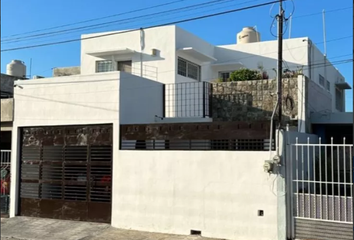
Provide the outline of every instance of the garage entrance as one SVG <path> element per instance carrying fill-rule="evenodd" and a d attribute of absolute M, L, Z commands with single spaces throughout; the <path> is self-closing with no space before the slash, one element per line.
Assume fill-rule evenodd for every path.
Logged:
<path fill-rule="evenodd" d="M 22 128 L 21 148 L 20 203 L 19 209 L 20 215 L 25 216 L 106 223 L 111 223 L 112 151 L 112 125 L 86 125 L 84 126 L 66 126 Z"/>

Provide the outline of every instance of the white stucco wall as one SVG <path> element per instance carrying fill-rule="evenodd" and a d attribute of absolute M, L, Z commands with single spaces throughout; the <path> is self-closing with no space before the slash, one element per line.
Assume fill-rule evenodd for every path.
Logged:
<path fill-rule="evenodd" d="M 12 160 L 11 169 L 12 175 L 11 188 L 10 217 L 16 216 L 16 207 L 18 203 L 18 190 L 19 158 L 18 154 L 21 139 L 19 137 L 19 128 L 23 127 L 44 126 L 68 125 L 109 124 L 113 124 L 113 158 L 114 166 L 117 161 L 119 145 L 119 130 L 120 118 L 122 123 L 151 123 L 155 122 L 155 115 L 162 114 L 162 84 L 125 73 L 115 72 L 87 75 L 78 75 L 63 77 L 48 78 L 28 81 L 18 81 L 15 83 L 21 87 L 14 88 L 14 117 L 12 137 Z"/>
<path fill-rule="evenodd" d="M 323 88 L 318 84 L 313 81 L 309 81 L 308 90 L 308 101 L 307 103 L 309 112 L 311 113 L 316 112 L 322 112 L 322 113 L 334 111 L 335 107 L 335 105 L 333 110 L 333 102 L 335 101 L 335 97 L 330 94 L 327 90 Z"/>
<path fill-rule="evenodd" d="M 18 200 L 19 174 L 19 159 L 20 133 L 19 128 L 29 126 L 77 125 L 90 124 L 102 124 L 104 123 L 113 124 L 113 139 L 119 139 L 119 82 L 120 76 L 118 71 L 109 73 L 89 75 L 84 76 L 82 75 L 41 79 L 28 81 L 17 81 L 16 84 L 22 86 L 14 88 L 14 117 L 12 137 L 11 175 L 10 210 L 10 217 L 14 217 L 17 213 Z M 119 146 L 119 141 L 113 141 L 113 159 L 117 154 Z"/>
<path fill-rule="evenodd" d="M 123 49 L 128 48 L 136 52 L 132 54 L 118 55 L 113 56 L 115 61 L 119 61 L 132 60 L 132 72 L 135 74 L 140 76 L 140 70 L 142 69 L 143 77 L 165 83 L 173 83 L 175 79 L 175 25 L 144 30 L 142 36 L 140 31 L 134 31 L 126 33 L 112 35 L 96 38 L 88 39 L 81 42 L 81 74 L 94 74 L 96 69 L 95 61 L 107 59 L 107 60 L 111 60 L 112 56 L 100 57 L 96 57 L 86 54 L 91 52 Z M 83 39 L 106 34 L 108 33 L 96 33 L 94 34 L 81 35 Z M 153 57 L 152 53 L 152 49 L 158 49 L 158 55 Z M 141 42 L 143 42 L 143 49 L 141 52 Z M 141 58 L 144 66 L 141 68 Z"/>
<path fill-rule="evenodd" d="M 330 63 L 327 58 L 325 58 L 322 52 L 314 45 L 312 45 L 311 52 L 312 63 L 313 67 L 312 68 L 312 80 L 317 83 L 318 87 L 322 89 L 327 92 L 329 92 L 332 97 L 331 107 L 331 111 L 334 112 L 340 112 L 336 109 L 335 92 L 335 83 L 340 82 L 345 82 L 345 79 L 341 73 L 332 65 Z M 319 75 L 321 75 L 325 78 L 325 82 L 327 79 L 330 83 L 330 91 L 327 90 L 326 85 L 324 87 L 320 85 L 319 80 Z M 345 91 L 343 91 L 343 102 L 345 102 Z M 345 104 L 344 106 L 343 110 L 344 108 L 345 110 Z"/>
<path fill-rule="evenodd" d="M 245 44 L 238 44 L 217 46 L 215 50 L 215 56 L 220 63 L 229 62 L 233 62 L 237 61 L 242 63 L 246 67 L 252 69 L 258 69 L 259 65 L 263 66 L 264 70 L 268 72 L 270 78 L 276 78 L 276 73 L 272 69 L 277 67 L 278 49 L 277 40 L 273 41 L 267 41 Z M 283 41 L 283 58 L 286 63 L 282 66 L 291 70 L 296 70 L 298 66 L 302 66 L 307 65 L 308 59 L 307 41 L 304 41 L 305 38 L 295 38 L 293 39 L 287 39 Z"/>
<path fill-rule="evenodd" d="M 269 152 L 192 151 L 119 151 L 119 156 L 113 170 L 115 178 L 113 186 L 112 227 L 147 231 L 189 235 L 191 230 L 201 230 L 203 236 L 231 239 L 246 240 L 277 240 L 277 197 L 272 192 L 272 187 L 276 192 L 277 186 L 272 186 L 275 178 L 263 172 L 263 164 L 265 159 L 269 158 Z M 264 217 L 257 216 L 259 209 L 264 211 Z"/>
<path fill-rule="evenodd" d="M 208 56 L 214 57 L 214 52 L 215 46 L 209 43 L 195 35 L 179 27 L 176 27 L 176 50 L 184 48 L 192 48 Z M 177 57 L 181 57 L 185 59 L 201 66 L 201 81 L 211 81 L 213 77 L 213 71 L 210 66 L 210 62 L 204 62 L 182 52 L 177 52 L 176 57 L 176 63 L 175 68 L 178 69 L 177 62 Z M 185 82 L 196 82 L 196 80 L 186 77 L 177 74 L 178 72 L 176 71 L 176 83 Z"/>
<path fill-rule="evenodd" d="M 120 116 L 120 124 L 132 124 L 155 123 L 155 116 L 162 116 L 163 112 L 163 84 L 158 82 L 139 77 L 128 73 L 120 72 L 120 98 L 119 102 Z"/>

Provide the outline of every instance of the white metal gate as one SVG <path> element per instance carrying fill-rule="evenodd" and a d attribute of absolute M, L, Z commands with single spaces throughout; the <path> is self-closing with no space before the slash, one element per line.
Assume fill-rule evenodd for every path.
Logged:
<path fill-rule="evenodd" d="M 7 215 L 9 210 L 9 202 L 10 174 L 11 154 L 11 150 L 1 150 L 0 154 L 1 154 L 0 158 L 1 172 L 1 215 Z"/>
<path fill-rule="evenodd" d="M 353 239 L 353 144 L 346 144 L 344 138 L 342 144 L 333 144 L 333 137 L 330 144 L 322 144 L 321 139 L 316 143 L 310 143 L 310 138 L 304 143 L 300 143 L 298 139 L 293 143 L 290 144 L 290 175 L 290 187 L 291 225 L 291 239 L 298 239 L 324 240 L 335 239 Z"/>

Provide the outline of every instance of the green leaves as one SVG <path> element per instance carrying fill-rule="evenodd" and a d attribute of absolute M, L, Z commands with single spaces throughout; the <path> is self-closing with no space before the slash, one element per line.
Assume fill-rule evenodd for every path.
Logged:
<path fill-rule="evenodd" d="M 232 72 L 230 76 L 230 81 L 242 81 L 255 80 L 259 80 L 263 79 L 262 73 L 257 70 L 243 69 L 239 69 L 239 70 Z"/>

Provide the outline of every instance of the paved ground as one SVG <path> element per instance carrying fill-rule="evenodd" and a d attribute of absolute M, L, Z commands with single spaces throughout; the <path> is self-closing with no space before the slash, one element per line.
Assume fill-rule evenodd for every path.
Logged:
<path fill-rule="evenodd" d="M 185 236 L 162 234 L 142 232 L 117 229 L 113 228 L 106 224 L 91 223 L 83 222 L 68 221 L 38 218 L 16 217 L 17 218 L 5 219 L 1 219 L 1 240 L 81 240 L 218 240 L 196 236 Z"/>

